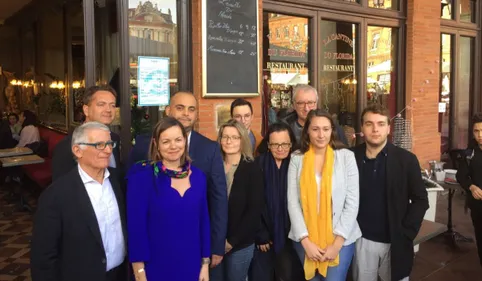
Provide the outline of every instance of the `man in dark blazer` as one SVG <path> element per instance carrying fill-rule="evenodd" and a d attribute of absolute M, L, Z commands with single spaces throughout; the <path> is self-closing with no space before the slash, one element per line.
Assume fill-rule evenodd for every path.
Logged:
<path fill-rule="evenodd" d="M 414 252 L 413 247 L 413 241 L 421 226 L 425 213 L 429 206 L 426 189 L 422 180 L 420 167 L 417 157 L 413 154 L 388 142 L 387 138 L 390 131 L 389 111 L 379 105 L 371 105 L 364 110 L 361 117 L 362 131 L 365 137 L 365 143 L 354 148 L 359 172 L 360 188 L 360 201 L 358 217 L 358 222 L 362 232 L 362 236 L 356 243 L 355 257 L 353 263 L 353 273 L 355 281 L 382 280 L 408 280 L 412 269 Z"/>
<path fill-rule="evenodd" d="M 115 170 L 108 168 L 110 155 L 115 144 L 110 137 L 110 131 L 108 127 L 98 122 L 90 122 L 78 127 L 73 133 L 73 144 L 72 149 L 78 163 L 75 167 L 45 190 L 41 195 L 34 221 L 31 250 L 31 272 L 33 281 L 83 281 L 87 280 L 106 281 L 127 281 L 128 269 L 126 256 L 126 230 L 125 203 Z"/>
<path fill-rule="evenodd" d="M 182 123 L 188 134 L 189 155 L 192 160 L 192 164 L 203 171 L 206 175 L 208 180 L 208 196 L 211 225 L 211 247 L 212 255 L 211 266 L 214 267 L 220 263 L 224 254 L 227 229 L 228 211 L 227 187 L 220 147 L 217 143 L 207 138 L 192 129 L 197 119 L 198 109 L 198 104 L 196 99 L 192 93 L 186 92 L 179 92 L 171 96 L 170 105 L 166 107 L 166 114 L 171 117 L 175 118 Z M 148 158 L 148 151 L 151 140 L 151 136 L 138 136 L 128 161 L 129 165 Z"/>
<path fill-rule="evenodd" d="M 116 103 L 116 99 L 117 95 L 114 89 L 109 86 L 93 86 L 86 89 L 83 96 L 83 111 L 86 118 L 84 122 L 90 122 L 94 121 L 99 122 L 108 126 L 112 123 L 115 117 Z M 53 152 L 52 167 L 52 181 L 56 180 L 67 173 L 77 165 L 71 150 L 72 135 L 68 134 L 63 140 L 58 143 Z M 110 161 L 109 166 L 112 168 L 119 168 L 118 171 L 121 172 L 120 155 L 120 139 L 118 135 L 114 133 L 111 133 L 111 139 L 117 143 L 117 145 L 114 149 Z"/>

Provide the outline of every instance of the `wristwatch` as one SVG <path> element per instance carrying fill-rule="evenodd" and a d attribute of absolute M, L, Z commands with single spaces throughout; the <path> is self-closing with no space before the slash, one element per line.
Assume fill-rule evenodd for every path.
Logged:
<path fill-rule="evenodd" d="M 201 264 L 203 265 L 210 264 L 210 260 L 211 262 L 210 258 L 202 258 L 202 263 Z"/>

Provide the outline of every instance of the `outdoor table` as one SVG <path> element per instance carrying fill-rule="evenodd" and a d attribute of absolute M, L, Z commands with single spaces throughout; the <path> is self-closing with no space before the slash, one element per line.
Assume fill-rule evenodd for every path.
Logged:
<path fill-rule="evenodd" d="M 467 237 L 461 234 L 454 230 L 452 219 L 452 211 L 453 205 L 452 203 L 454 194 L 458 190 L 463 190 L 459 183 L 455 182 L 438 181 L 437 183 L 441 186 L 446 190 L 448 190 L 448 214 L 447 231 L 443 234 L 447 236 L 455 247 L 457 244 L 457 242 L 463 242 L 472 243 L 474 242 L 473 238 Z"/>

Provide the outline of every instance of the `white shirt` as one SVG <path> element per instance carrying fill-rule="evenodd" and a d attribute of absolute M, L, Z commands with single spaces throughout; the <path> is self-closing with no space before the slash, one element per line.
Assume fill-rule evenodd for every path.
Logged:
<path fill-rule="evenodd" d="M 20 133 L 20 137 L 19 142 L 16 147 L 25 147 L 26 145 L 40 141 L 39 131 L 38 128 L 33 125 L 28 125 L 23 128 Z"/>
<path fill-rule="evenodd" d="M 119 210 L 116 197 L 111 184 L 108 178 L 110 174 L 106 168 L 104 175 L 104 179 L 102 184 L 96 181 L 91 177 L 78 165 L 79 173 L 88 194 L 96 216 L 99 227 L 107 261 L 106 264 L 106 272 L 120 265 L 124 260 L 126 252 Z"/>
<path fill-rule="evenodd" d="M 188 149 L 189 149 L 191 139 L 191 135 L 192 131 L 190 131 L 187 137 Z"/>

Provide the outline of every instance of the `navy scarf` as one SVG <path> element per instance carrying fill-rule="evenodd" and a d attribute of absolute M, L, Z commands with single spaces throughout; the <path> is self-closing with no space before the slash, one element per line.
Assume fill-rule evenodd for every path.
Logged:
<path fill-rule="evenodd" d="M 266 204 L 268 215 L 270 221 L 268 226 L 274 247 L 275 253 L 279 253 L 284 247 L 289 228 L 289 217 L 287 207 L 287 176 L 290 156 L 283 160 L 279 169 L 272 154 L 269 151 L 259 156 L 264 175 L 265 192 Z"/>

